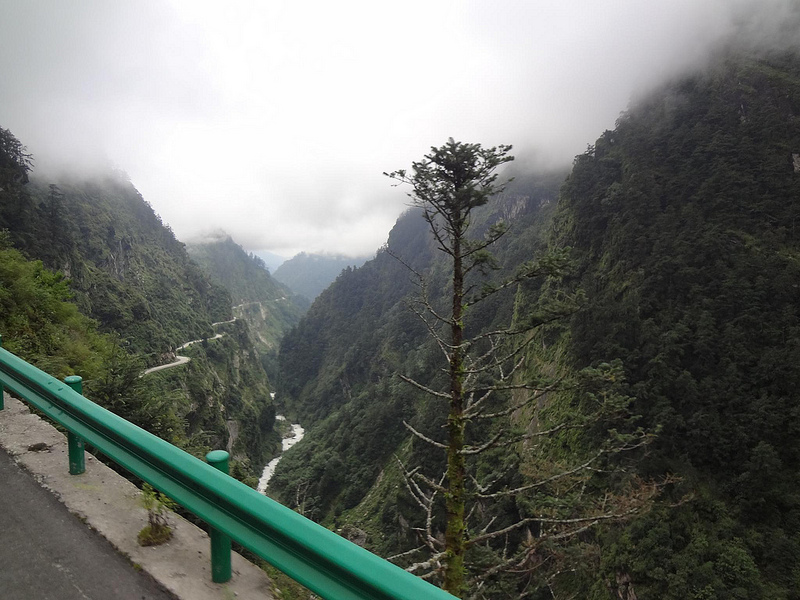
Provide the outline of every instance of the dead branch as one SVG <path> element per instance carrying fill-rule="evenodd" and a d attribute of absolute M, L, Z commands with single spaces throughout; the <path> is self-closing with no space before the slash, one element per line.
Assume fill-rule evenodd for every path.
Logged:
<path fill-rule="evenodd" d="M 409 424 L 405 421 L 403 421 L 404 426 L 413 434 L 417 437 L 423 441 L 438 448 L 446 450 L 449 447 L 445 444 L 443 444 L 432 439 L 419 432 L 415 429 Z"/>
<path fill-rule="evenodd" d="M 485 443 L 480 446 L 464 446 L 459 452 L 460 454 L 465 455 L 474 455 L 479 454 L 497 445 L 500 438 L 503 436 L 504 432 L 502 431 L 495 435 L 492 439 Z"/>
<path fill-rule="evenodd" d="M 534 394 L 530 395 L 525 400 L 500 411 L 492 413 L 483 413 L 473 410 L 479 408 L 478 403 L 471 407 L 472 410 L 464 415 L 471 419 L 494 419 L 500 417 L 507 416 L 531 404 L 542 396 L 559 388 L 558 387 L 564 378 L 560 378 L 546 387 L 533 390 Z"/>
<path fill-rule="evenodd" d="M 413 573 L 420 569 L 430 569 L 431 573 L 419 576 L 424 579 L 432 576 L 443 569 L 442 561 L 445 556 L 445 552 L 439 552 L 426 561 L 413 564 L 405 569 L 407 571 Z"/>
<path fill-rule="evenodd" d="M 445 393 L 436 391 L 402 374 L 399 374 L 399 377 L 403 380 L 413 385 L 419 389 L 433 396 L 434 396 L 450 400 L 450 395 Z"/>
<path fill-rule="evenodd" d="M 596 471 L 590 466 L 604 455 L 608 455 L 631 451 L 642 447 L 650 443 L 653 438 L 645 434 L 641 434 L 640 441 L 635 444 L 628 444 L 608 449 L 601 449 L 594 455 L 584 462 L 570 469 L 555 474 L 547 478 L 509 490 L 504 490 L 490 494 L 479 493 L 478 497 L 487 499 L 492 498 L 496 498 L 514 495 L 540 487 L 586 470 Z M 538 436 L 537 432 L 518 437 L 514 442 L 521 441 L 520 438 L 528 438 Z M 559 429 L 569 429 L 570 427 L 560 425 L 544 433 L 554 432 Z M 505 442 L 497 445 L 505 445 L 509 442 Z"/>
<path fill-rule="evenodd" d="M 592 464 L 605 454 L 605 450 L 601 450 L 585 462 L 571 469 L 557 473 L 544 479 L 513 489 L 496 492 L 490 494 L 478 493 L 478 497 L 485 499 L 490 499 L 510 496 L 541 487 L 548 484 L 581 472 L 587 469 Z"/>
<path fill-rule="evenodd" d="M 433 484 L 433 491 L 429 494 L 425 494 L 415 480 L 419 467 L 409 472 L 398 456 L 395 456 L 405 480 L 406 487 L 411 495 L 424 512 L 426 519 L 426 526 L 424 531 L 418 528 L 414 528 L 420 535 L 424 547 L 428 548 L 431 553 L 435 555 L 443 545 L 433 534 L 433 511 L 435 499 L 438 492 L 442 487 L 445 475 L 438 484 Z"/>
<path fill-rule="evenodd" d="M 417 552 L 425 550 L 427 547 L 423 545 L 416 548 L 394 555 L 388 557 L 384 560 L 393 561 L 404 557 L 409 556 Z"/>
<path fill-rule="evenodd" d="M 450 352 L 452 351 L 453 347 L 444 340 L 442 338 L 438 333 L 435 328 L 428 320 L 422 312 L 418 310 L 413 304 L 409 304 L 409 307 L 414 313 L 425 325 L 430 335 L 436 342 L 438 346 L 444 355 L 446 361 L 450 361 Z M 429 311 L 436 316 L 436 313 L 431 310 Z"/>
<path fill-rule="evenodd" d="M 640 510 L 636 507 L 620 513 L 609 513 L 584 517 L 578 517 L 565 519 L 542 516 L 527 517 L 504 528 L 493 532 L 484 534 L 468 540 L 468 545 L 472 546 L 506 534 L 516 530 L 524 526 L 535 522 L 556 525 L 582 524 L 589 523 L 595 525 L 603 521 L 616 520 L 620 520 L 629 517 Z M 562 533 L 560 539 L 570 536 L 576 535 L 578 533 Z"/>

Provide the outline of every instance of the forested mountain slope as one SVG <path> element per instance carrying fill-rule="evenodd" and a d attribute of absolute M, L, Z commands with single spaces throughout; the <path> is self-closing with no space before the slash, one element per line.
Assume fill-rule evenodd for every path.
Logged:
<path fill-rule="evenodd" d="M 697 498 L 677 510 L 657 512 L 628 530 L 608 560 L 616 570 L 631 574 L 640 598 L 797 598 L 800 587 L 800 447 L 796 433 L 800 424 L 800 231 L 800 60 L 794 54 L 762 58 L 728 55 L 710 70 L 667 87 L 621 117 L 615 130 L 606 132 L 586 154 L 578 157 L 562 192 L 553 242 L 573 247 L 579 268 L 571 285 L 586 290 L 590 302 L 569 324 L 568 348 L 575 365 L 615 356 L 624 359 L 639 411 L 648 425 L 661 428 L 645 468 L 656 472 L 670 469 L 681 473 Z"/>
<path fill-rule="evenodd" d="M 440 352 L 431 341 L 425 326 L 411 311 L 407 302 L 418 291 L 411 268 L 426 275 L 433 300 L 437 305 L 446 304 L 448 269 L 418 210 L 412 209 L 399 218 L 386 244 L 371 261 L 356 269 L 347 268 L 317 299 L 297 327 L 282 341 L 280 395 L 288 411 L 297 415 L 308 434 L 282 462 L 270 485 L 271 491 L 288 504 L 313 517 L 340 526 L 344 524 L 368 530 L 368 546 L 388 556 L 415 537 L 408 524 L 415 519 L 415 509 L 403 495 L 402 483 L 389 472 L 397 454 L 432 461 L 430 452 L 423 448 L 408 450 L 409 435 L 402 421 L 413 422 L 418 428 L 434 428 L 439 409 L 396 375 L 403 372 L 425 382 L 435 382 L 441 375 Z M 518 177 L 514 187 L 475 213 L 476 236 L 501 219 L 511 224 L 511 230 L 498 246 L 497 257 L 511 269 L 543 249 L 547 222 L 555 206 L 557 190 L 564 177 L 564 172 L 530 177 Z M 515 290 L 508 290 L 470 313 L 466 325 L 471 332 L 510 324 L 515 308 Z M 369 508 L 360 506 L 366 495 L 373 500 Z M 372 489 L 378 480 L 383 482 L 383 488 Z"/>
<path fill-rule="evenodd" d="M 584 306 L 567 320 L 549 326 L 531 348 L 530 362 L 565 373 L 621 358 L 641 427 L 658 435 L 634 467 L 645 480 L 677 475 L 681 482 L 665 486 L 652 511 L 583 536 L 576 545 L 585 552 L 582 570 L 559 576 L 541 598 L 571 594 L 594 599 L 797 598 L 800 587 L 800 445 L 797 440 L 800 414 L 800 232 L 797 227 L 800 192 L 800 60 L 793 54 L 760 57 L 729 52 L 704 71 L 661 88 L 623 114 L 616 126 L 576 159 L 555 206 L 541 202 L 555 192 L 521 194 L 537 200 L 515 203 L 501 197 L 481 214 L 481 227 L 505 210 L 513 228 L 495 252 L 503 265 L 514 265 L 549 246 L 570 249 L 575 268 L 567 277 L 499 298 L 470 324 L 477 330 L 536 309 L 539 298 L 583 290 Z M 282 384 L 287 402 L 311 431 L 281 465 L 272 485 L 281 498 L 316 518 L 338 526 L 365 528 L 369 546 L 388 555 L 404 549 L 415 508 L 392 469 L 395 455 L 407 459 L 409 434 L 401 425 L 403 419 L 421 428 L 434 414 L 431 403 L 391 375 L 404 372 L 423 382 L 436 380 L 437 350 L 402 300 L 414 290 L 409 271 L 385 249 L 359 269 L 347 270 L 321 295 L 281 348 Z M 389 237 L 388 248 L 429 278 L 440 302 L 446 295 L 445 268 L 419 215 L 404 214 Z M 506 597 L 513 592 L 485 589 L 486 597 Z M 506 505 L 497 518 L 521 509 Z M 565 446 L 567 454 L 591 438 Z M 549 401 L 569 406 L 567 395 Z M 546 553 L 539 574 L 547 573 Z"/>
<path fill-rule="evenodd" d="M 277 356 L 279 344 L 285 332 L 297 324 L 308 307 L 308 300 L 296 295 L 286 286 L 270 276 L 261 258 L 248 253 L 228 236 L 218 240 L 187 245 L 190 256 L 207 272 L 213 281 L 223 286 L 230 292 L 234 302 L 233 315 L 247 322 L 252 336 L 258 347 L 262 361 L 270 374 L 276 373 Z"/>
<path fill-rule="evenodd" d="M 136 352 L 164 353 L 184 342 L 210 333 L 208 323 L 229 318 L 231 302 L 226 291 L 212 283 L 189 258 L 184 246 L 162 222 L 122 173 L 108 171 L 94 176 L 59 175 L 54 181 L 34 173 L 29 184 L 0 205 L 0 227 L 8 229 L 14 246 L 29 256 L 42 260 L 47 267 L 63 272 L 70 280 L 75 299 L 83 311 L 99 321 L 101 330 L 118 332 Z"/>
<path fill-rule="evenodd" d="M 281 347 L 281 387 L 291 400 L 291 408 L 309 425 L 328 416 L 332 411 L 347 403 L 361 386 L 396 372 L 398 363 L 410 360 L 408 353 L 423 351 L 418 347 L 426 343 L 425 328 L 408 309 L 406 301 L 415 287 L 414 276 L 403 263 L 421 272 L 433 269 L 431 274 L 437 281 L 446 275 L 446 267 L 436 254 L 433 241 L 418 211 L 412 209 L 400 217 L 390 233 L 387 245 L 378 252 L 376 257 L 358 268 L 346 268 L 331 286 L 320 295 L 296 328 L 285 337 Z M 543 222 L 554 207 L 557 190 L 564 174 L 557 173 L 516 182 L 517 186 L 482 210 L 478 217 L 484 226 L 501 218 L 512 221 L 512 231 L 503 242 L 502 255 L 511 264 L 530 258 L 543 237 Z M 513 309 L 513 298 L 506 298 L 473 319 L 480 322 L 509 320 Z M 444 289 L 435 292 L 444 299 Z"/>
<path fill-rule="evenodd" d="M 262 259 L 252 254 L 249 254 L 227 234 L 217 239 L 201 242 L 193 242 L 186 245 L 189 255 L 209 273 L 215 281 L 224 286 L 230 292 L 235 305 L 268 299 L 272 300 L 284 297 L 294 301 L 292 291 L 269 273 Z M 299 313 L 295 320 L 299 319 Z"/>
<path fill-rule="evenodd" d="M 279 441 L 272 429 L 274 410 L 269 395 L 269 383 L 245 322 L 212 326 L 213 322 L 231 320 L 232 303 L 229 292 L 209 279 L 125 177 L 110 171 L 86 175 L 69 174 L 53 175 L 31 173 L 32 160 L 10 131 L 0 130 L 0 229 L 2 233 L 3 270 L 0 294 L 5 310 L 2 321 L 5 346 L 55 376 L 82 375 L 87 396 L 133 422 L 200 456 L 210 449 L 227 447 L 234 453 L 234 472 L 241 477 L 256 475 Z M 145 366 L 171 361 L 177 347 L 192 339 L 211 338 L 218 333 L 224 337 L 191 346 L 192 363 L 141 378 Z"/>

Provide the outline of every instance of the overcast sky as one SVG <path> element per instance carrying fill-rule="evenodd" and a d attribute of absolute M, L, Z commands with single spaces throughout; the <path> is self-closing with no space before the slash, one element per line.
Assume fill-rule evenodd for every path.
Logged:
<path fill-rule="evenodd" d="M 182 241 L 221 227 L 248 250 L 269 250 L 288 257 L 301 250 L 364 254 L 379 248 L 406 201 L 381 172 L 403 168 L 449 138 L 488 145 L 513 144 L 518 159 L 565 165 L 614 123 L 631 98 L 679 72 L 701 65 L 713 47 L 745 18 L 756 17 L 764 28 L 781 21 L 792 0 L 535 0 L 359 2 L 252 0 L 0 0 L 0 127 L 11 129 L 44 166 L 55 157 L 88 163 L 101 159 L 119 166 Z"/>

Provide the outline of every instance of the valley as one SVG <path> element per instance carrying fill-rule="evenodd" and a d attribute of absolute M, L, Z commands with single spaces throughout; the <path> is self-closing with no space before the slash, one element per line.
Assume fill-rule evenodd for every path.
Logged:
<path fill-rule="evenodd" d="M 301 441 L 305 434 L 305 429 L 299 424 L 293 423 L 288 425 L 289 431 L 282 440 L 282 454 L 272 459 L 265 467 L 260 478 L 256 489 L 262 494 L 266 494 L 267 489 L 269 482 L 285 452 Z M 282 415 L 276 415 L 276 421 L 286 422 L 286 418 Z"/>
<path fill-rule="evenodd" d="M 281 266 L 285 280 L 303 270 L 308 298 L 271 276 L 263 261 L 225 233 L 183 244 L 124 175 L 114 171 L 91 175 L 38 173 L 19 139 L 0 129 L 0 328 L 4 347 L 59 378 L 76 373 L 84 378 L 86 397 L 196 456 L 224 447 L 231 455 L 231 476 L 401 566 L 466 598 L 630 600 L 798 599 L 800 561 L 800 300 L 800 173 L 800 56 L 794 51 L 757 51 L 728 47 L 699 71 L 677 77 L 638 99 L 569 166 L 547 167 L 520 158 L 512 163 L 511 148 L 447 141 L 405 169 L 388 173 L 413 199 L 369 260 L 306 254 Z"/>

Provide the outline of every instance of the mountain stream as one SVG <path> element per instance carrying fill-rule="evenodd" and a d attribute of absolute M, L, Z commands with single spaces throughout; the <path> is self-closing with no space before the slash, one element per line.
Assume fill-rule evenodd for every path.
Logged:
<path fill-rule="evenodd" d="M 266 494 L 268 483 L 274 473 L 276 467 L 286 451 L 300 441 L 304 436 L 305 432 L 302 426 L 298 424 L 291 424 L 291 429 L 288 435 L 282 439 L 282 454 L 272 460 L 265 466 L 257 487 L 257 491 L 262 494 Z M 286 421 L 285 417 L 281 415 L 276 415 L 276 420 Z"/>

